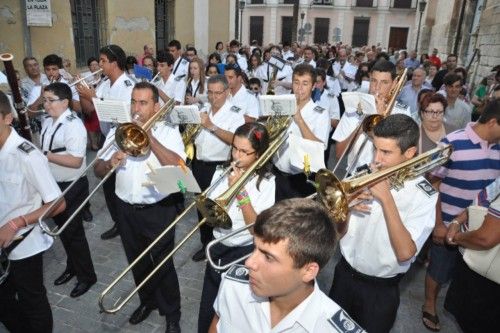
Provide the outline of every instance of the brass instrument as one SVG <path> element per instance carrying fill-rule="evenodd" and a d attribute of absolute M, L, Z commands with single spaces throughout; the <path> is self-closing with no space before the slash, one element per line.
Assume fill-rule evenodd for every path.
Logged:
<path fill-rule="evenodd" d="M 338 176 L 337 170 L 342 163 L 343 165 L 343 160 L 348 156 L 361 134 L 365 133 L 366 135 L 352 162 L 348 166 L 346 174 L 351 174 L 364 147 L 368 141 L 368 137 L 378 123 L 383 119 L 390 115 L 395 104 L 397 97 L 406 83 L 408 69 L 405 69 L 403 73 L 396 79 L 397 83 L 391 90 L 387 98 L 387 105 L 383 114 L 374 114 L 366 115 L 354 131 L 354 135 L 340 157 L 332 172 Z"/>
<path fill-rule="evenodd" d="M 447 162 L 452 151 L 452 145 L 446 145 L 428 151 L 398 165 L 383 170 L 342 181 L 335 176 L 332 171 L 326 169 L 322 169 L 317 172 L 315 181 L 318 185 L 317 194 L 320 199 L 326 207 L 335 222 L 344 222 L 347 220 L 349 207 L 354 205 L 350 202 L 364 189 L 388 177 L 392 187 L 397 188 L 403 186 L 404 181 L 413 179 Z"/>
<path fill-rule="evenodd" d="M 68 85 L 71 87 L 72 87 L 80 83 L 81 83 L 87 88 L 89 87 L 87 82 L 86 81 L 87 79 L 93 77 L 91 76 L 99 75 L 103 70 L 101 67 L 100 69 L 87 75 L 87 76 L 80 78 Z M 94 83 L 94 82 L 99 80 L 95 80 L 90 84 L 93 85 Z"/>
<path fill-rule="evenodd" d="M 131 122 L 120 124 L 117 128 L 115 134 L 115 139 L 102 148 L 93 161 L 92 160 L 81 173 L 62 193 L 58 198 L 54 200 L 51 204 L 38 219 L 38 223 L 41 229 L 47 234 L 53 237 L 59 236 L 69 224 L 79 213 L 98 189 L 113 173 L 120 165 L 113 166 L 102 179 L 61 227 L 56 227 L 52 230 L 47 227 L 43 221 L 48 214 L 53 208 L 75 184 L 103 155 L 107 153 L 112 146 L 116 143 L 120 149 L 128 155 L 134 157 L 146 155 L 150 150 L 150 140 L 147 133 L 158 120 L 165 118 L 168 113 L 173 109 L 175 102 L 172 98 L 160 108 L 157 113 L 152 116 L 148 121 L 141 126 Z"/>
<path fill-rule="evenodd" d="M 188 159 L 192 161 L 194 159 L 195 149 L 194 145 L 194 141 L 196 137 L 200 132 L 202 128 L 201 124 L 187 124 L 184 130 L 181 135 L 182 135 L 182 139 L 185 147 L 185 152 L 187 156 L 187 160 Z"/>
<path fill-rule="evenodd" d="M 276 81 L 278 71 L 278 67 L 274 66 L 273 71 L 271 78 L 268 83 L 268 88 L 266 94 L 267 95 L 275 95 L 274 87 L 275 86 L 271 83 Z"/>

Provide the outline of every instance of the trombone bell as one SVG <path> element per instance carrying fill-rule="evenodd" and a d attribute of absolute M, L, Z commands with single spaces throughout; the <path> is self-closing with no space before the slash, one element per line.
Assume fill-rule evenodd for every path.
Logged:
<path fill-rule="evenodd" d="M 139 126 L 133 123 L 122 123 L 117 129 L 115 133 L 115 140 L 120 149 L 128 155 L 135 157 L 140 156 L 147 154 L 150 149 L 150 141 L 147 132 Z"/>
<path fill-rule="evenodd" d="M 206 223 L 212 227 L 219 227 L 223 229 L 230 229 L 232 226 L 232 222 L 226 210 L 227 205 L 225 202 L 221 202 L 217 199 L 213 200 L 207 197 L 201 195 L 196 198 L 196 204 L 198 209 L 206 219 Z"/>

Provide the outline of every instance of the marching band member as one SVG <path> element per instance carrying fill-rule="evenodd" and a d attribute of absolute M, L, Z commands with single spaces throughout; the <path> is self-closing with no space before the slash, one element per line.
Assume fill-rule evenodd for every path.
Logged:
<path fill-rule="evenodd" d="M 207 100 L 207 88 L 206 79 L 205 75 L 203 71 L 204 65 L 203 61 L 199 58 L 195 58 L 190 62 L 189 66 L 189 70 L 187 82 L 188 83 L 185 92 L 184 102 L 188 105 L 198 104 L 201 107 Z"/>
<path fill-rule="evenodd" d="M 163 121 L 158 121 L 148 133 L 152 150 L 145 156 L 132 157 L 114 147 L 103 155 L 93 168 L 97 177 L 104 177 L 114 166 L 119 165 L 116 172 L 116 189 L 118 213 L 118 227 L 128 261 L 132 262 L 177 216 L 177 205 L 184 200 L 179 191 L 167 196 L 161 193 L 153 186 L 140 186 L 148 180 L 146 175 L 150 167 L 159 167 L 165 165 L 178 165 L 185 160 L 184 146 L 177 126 L 168 125 Z M 180 295 L 177 274 L 171 258 L 163 268 L 139 291 L 140 305 L 131 316 L 129 322 L 134 325 L 147 318 L 153 309 L 158 308 L 161 315 L 166 317 L 167 332 L 180 332 L 179 322 L 180 318 Z M 160 108 L 158 90 L 155 86 L 147 82 L 141 82 L 136 84 L 132 92 L 131 105 L 131 113 L 139 124 L 145 124 Z M 157 262 L 174 248 L 174 230 L 167 236 L 152 250 L 149 256 L 132 269 L 135 282 L 139 284 L 152 269 Z M 114 140 L 114 129 L 108 135 L 106 143 Z"/>
<path fill-rule="evenodd" d="M 259 77 L 263 83 L 262 86 L 262 93 L 266 94 L 269 89 L 269 85 L 272 85 L 275 95 L 290 94 L 292 86 L 292 78 L 293 70 L 289 63 L 287 62 L 282 69 L 276 69 L 275 67 L 269 64 L 269 59 L 261 65 L 257 71 L 257 77 Z M 281 52 L 279 46 L 274 46 L 268 51 L 269 58 L 272 56 L 281 57 Z M 273 81 L 274 71 L 277 70 L 276 75 Z"/>
<path fill-rule="evenodd" d="M 381 59 L 375 63 L 370 72 L 370 94 L 375 95 L 377 114 L 384 114 L 391 90 L 396 85 L 396 68 L 391 62 Z M 341 118 L 339 123 L 334 132 L 332 138 L 336 143 L 335 147 L 337 160 L 340 157 L 354 136 L 355 130 L 360 122 L 364 119 L 363 115 L 357 109 L 348 107 Z M 373 145 L 369 139 L 360 153 L 359 157 L 354 168 L 369 164 L 372 160 L 373 150 Z M 403 113 L 401 114 L 411 115 L 409 107 L 405 105 L 396 102 L 391 114 Z M 348 164 L 349 166 L 356 153 L 360 148 L 365 134 L 362 134 L 354 145 L 348 158 Z"/>
<path fill-rule="evenodd" d="M 252 122 L 259 118 L 260 113 L 258 100 L 252 92 L 248 91 L 243 83 L 242 72 L 241 68 L 237 65 L 227 64 L 225 68 L 224 74 L 228 82 L 230 95 L 228 99 L 231 104 L 233 104 L 233 108 L 242 114 L 245 118 L 245 122 Z"/>
<path fill-rule="evenodd" d="M 177 106 L 184 102 L 184 93 L 186 88 L 184 81 L 178 83 L 175 76 L 172 72 L 174 62 L 174 58 L 171 53 L 162 51 L 163 52 L 159 52 L 157 59 L 157 69 L 159 73 L 159 80 L 154 83 L 159 90 L 160 97 L 163 102 L 167 102 L 168 100 L 173 98 Z"/>
<path fill-rule="evenodd" d="M 326 265 L 335 249 L 335 230 L 328 215 L 322 206 L 312 200 L 296 198 L 281 201 L 258 215 L 253 229 L 255 249 L 250 257 L 246 260 L 245 265 L 234 265 L 223 276 L 221 286 L 214 304 L 215 314 L 209 332 L 238 332 L 242 333 L 261 332 L 344 332 L 366 333 L 342 308 L 326 296 L 320 289 L 316 279 L 320 270 Z"/>
<path fill-rule="evenodd" d="M 347 222 L 339 223 L 341 259 L 335 268 L 334 279 L 329 296 L 349 313 L 351 317 L 369 332 L 389 332 L 395 320 L 399 303 L 399 282 L 403 275 L 407 272 L 434 226 L 437 197 L 437 192 L 424 177 L 420 177 L 406 181 L 401 189 L 393 189 L 387 179 L 377 182 L 359 196 L 363 201 L 352 210 Z M 374 129 L 374 166 L 382 170 L 402 163 L 414 157 L 418 149 L 419 127 L 409 115 L 395 114 L 383 119 Z"/>
<path fill-rule="evenodd" d="M 0 90 L 0 247 L 2 252 L 7 252 L 10 263 L 10 273 L 0 285 L 0 320 L 10 332 L 52 332 L 53 322 L 51 310 L 43 282 L 43 269 L 42 254 L 53 244 L 53 238 L 43 233 L 37 223 L 38 219 L 52 203 L 60 196 L 61 192 L 52 175 L 46 159 L 41 152 L 30 143 L 18 135 L 11 126 L 13 119 L 10 102 L 5 94 Z M 47 216 L 52 216 L 61 212 L 65 209 L 65 204 L 63 199 Z M 16 240 L 21 235 L 22 239 Z"/>
<path fill-rule="evenodd" d="M 270 168 L 262 167 L 241 189 L 228 208 L 228 213 L 233 224 L 231 229 L 214 228 L 213 233 L 216 239 L 223 236 L 232 231 L 249 224 L 254 223 L 257 215 L 274 204 L 275 188 L 274 177 L 270 172 Z M 225 179 L 218 181 L 223 169 L 215 172 L 211 183 L 220 182 L 210 193 L 210 198 L 215 199 L 233 185 L 252 164 L 266 151 L 269 145 L 269 136 L 266 129 L 263 125 L 254 122 L 242 125 L 235 131 L 231 151 L 232 172 Z M 221 280 L 221 273 L 215 270 L 207 263 L 205 273 L 198 320 L 198 332 L 207 332 L 214 315 L 213 305 Z M 252 236 L 248 230 L 235 237 L 228 239 L 212 247 L 214 259 L 223 265 L 252 252 L 253 248 Z"/>
<path fill-rule="evenodd" d="M 216 75 L 209 78 L 207 84 L 208 88 L 207 93 L 209 101 L 209 105 L 202 109 L 200 114 L 201 120 L 201 132 L 195 137 L 196 156 L 192 163 L 193 174 L 199 185 L 202 191 L 208 188 L 218 165 L 225 163 L 229 158 L 234 131 L 245 122 L 243 117 L 238 108 L 234 107 L 227 99 L 229 92 L 228 81 L 224 75 Z M 205 259 L 205 247 L 212 238 L 212 228 L 204 223 L 200 229 L 202 248 L 193 255 L 193 261 L 199 261 Z M 201 213 L 198 218 L 202 218 Z"/>
<path fill-rule="evenodd" d="M 82 103 L 86 104 L 85 108 L 92 111 L 94 107 L 92 100 L 93 97 L 104 99 L 126 101 L 130 101 L 131 94 L 134 84 L 125 72 L 126 68 L 126 55 L 122 48 L 117 45 L 110 44 L 101 48 L 99 58 L 99 65 L 103 70 L 103 74 L 108 77 L 94 90 L 93 88 L 87 89 L 82 85 L 78 85 L 77 89 L 82 99 Z M 109 212 L 114 224 L 110 229 L 101 234 L 101 239 L 105 240 L 118 236 L 118 230 L 116 225 L 117 219 L 116 196 L 114 191 L 115 187 L 115 175 L 111 175 L 103 186 L 104 195 Z M 101 133 L 106 137 L 114 124 L 106 122 L 100 122 Z"/>
<path fill-rule="evenodd" d="M 54 217 L 54 221 L 58 226 L 62 226 L 89 194 L 89 184 L 86 175 L 81 175 L 86 166 L 86 152 L 87 136 L 85 128 L 81 120 L 71 112 L 71 90 L 67 84 L 57 82 L 51 84 L 43 89 L 44 107 L 48 115 L 46 116 L 42 125 L 40 145 L 41 149 L 46 156 L 52 173 L 59 186 L 63 192 L 75 179 L 80 178 L 65 196 L 66 202 L 66 210 Z M 80 212 L 60 235 L 67 256 L 66 269 L 54 282 L 55 286 L 66 283 L 76 275 L 78 283 L 70 293 L 70 297 L 77 297 L 85 293 L 97 280 L 92 261 L 88 244 L 83 226 L 82 215 Z"/>
<path fill-rule="evenodd" d="M 287 131 L 292 134 L 299 136 L 306 139 L 323 143 L 326 150 L 330 123 L 330 119 L 329 112 L 322 107 L 317 105 L 312 101 L 311 96 L 316 80 L 316 74 L 314 68 L 306 64 L 302 64 L 296 66 L 293 72 L 293 89 L 297 102 L 297 112 L 293 117 L 293 121 Z M 301 169 L 296 168 L 291 164 L 290 159 L 291 149 L 288 142 L 282 146 L 273 160 L 275 166 L 273 172 L 276 177 L 276 201 L 294 197 L 305 197 L 315 192 L 315 188 L 311 184 L 307 183 L 307 178 Z"/>
<path fill-rule="evenodd" d="M 173 70 L 172 74 L 175 76 L 176 82 L 180 82 L 182 80 L 187 76 L 189 69 L 189 61 L 182 56 L 181 43 L 177 40 L 171 40 L 168 45 L 168 52 L 171 53 L 174 58 Z"/>

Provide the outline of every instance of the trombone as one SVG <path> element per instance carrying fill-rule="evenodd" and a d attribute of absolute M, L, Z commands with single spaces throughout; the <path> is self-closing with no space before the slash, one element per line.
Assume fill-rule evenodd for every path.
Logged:
<path fill-rule="evenodd" d="M 146 155 L 150 150 L 150 141 L 147 133 L 158 120 L 165 117 L 174 107 L 175 102 L 172 98 L 160 108 L 157 113 L 141 126 L 131 122 L 120 124 L 116 130 L 114 139 L 101 149 L 93 161 L 92 160 L 81 173 L 44 212 L 38 219 L 38 223 L 43 232 L 53 237 L 59 236 L 69 224 L 79 213 L 98 189 L 113 173 L 120 165 L 114 165 L 83 201 L 73 213 L 60 228 L 56 226 L 52 231 L 43 221 L 48 214 L 53 208 L 75 184 L 103 155 L 107 153 L 112 146 L 116 143 L 120 149 L 128 155 L 134 157 Z"/>
<path fill-rule="evenodd" d="M 329 169 L 323 169 L 319 170 L 316 176 L 316 183 L 319 185 L 316 193 L 304 199 L 319 197 L 332 218 L 334 222 L 346 222 L 349 208 L 358 203 L 353 200 L 357 194 L 365 188 L 382 180 L 388 178 L 393 188 L 400 188 L 406 180 L 413 179 L 447 162 L 452 151 L 452 145 L 445 145 L 426 152 L 400 164 L 392 167 L 369 174 L 341 181 Z M 224 265 L 217 265 L 212 258 L 210 251 L 213 246 L 244 231 L 253 227 L 255 223 L 251 223 L 208 243 L 206 249 L 206 256 L 209 263 L 215 270 L 222 271 L 226 270 L 233 265 L 249 257 L 251 253 L 244 256 Z"/>
<path fill-rule="evenodd" d="M 354 135 L 351 139 L 335 165 L 332 172 L 338 175 L 337 170 L 342 163 L 342 162 L 350 153 L 358 139 L 362 133 L 366 134 L 350 165 L 349 164 L 345 175 L 351 174 L 359 158 L 360 154 L 363 150 L 368 140 L 368 135 L 381 120 L 390 115 L 395 104 L 396 99 L 406 82 L 408 69 L 405 69 L 396 80 L 397 80 L 396 86 L 392 88 L 389 94 L 387 106 L 383 114 L 374 114 L 366 115 L 358 125 L 354 131 Z"/>
<path fill-rule="evenodd" d="M 282 121 L 279 129 L 279 133 L 273 133 L 274 139 L 268 148 L 250 168 L 246 170 L 240 178 L 226 191 L 215 199 L 210 199 L 208 195 L 233 168 L 229 166 L 221 175 L 214 184 L 201 193 L 161 234 L 127 267 L 118 276 L 100 295 L 98 300 L 99 306 L 102 312 L 113 314 L 119 311 L 153 276 L 184 244 L 200 227 L 206 223 L 213 227 L 219 227 L 225 229 L 231 228 L 232 222 L 227 212 L 227 207 L 241 188 L 258 169 L 264 166 L 286 140 L 288 136 L 286 130 L 292 121 L 292 117 L 287 117 L 286 121 Z M 115 303 L 111 309 L 104 306 L 104 299 L 114 286 L 120 282 L 127 273 L 142 259 L 149 254 L 150 250 L 186 215 L 188 211 L 195 206 L 202 214 L 204 218 L 198 222 L 194 228 L 187 233 L 171 252 L 167 254 L 147 276 L 127 295 L 123 299 L 119 298 Z"/>

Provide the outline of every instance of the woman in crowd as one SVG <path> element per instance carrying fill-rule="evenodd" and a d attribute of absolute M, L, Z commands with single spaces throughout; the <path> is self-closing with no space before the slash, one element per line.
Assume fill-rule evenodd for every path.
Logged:
<path fill-rule="evenodd" d="M 205 78 L 203 71 L 204 66 L 203 61 L 199 58 L 195 58 L 189 65 L 189 70 L 188 74 L 186 91 L 185 96 L 185 105 L 191 105 L 195 104 L 202 105 L 207 101 L 207 90 Z"/>

